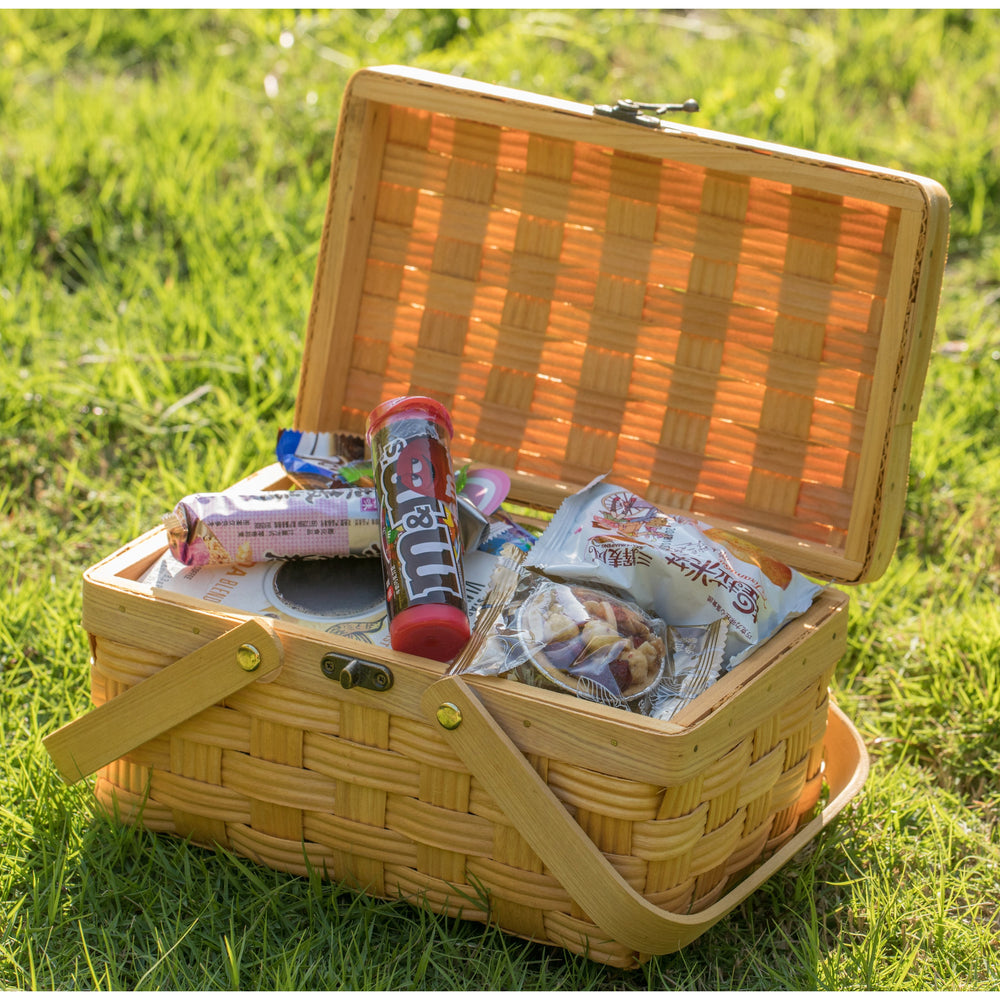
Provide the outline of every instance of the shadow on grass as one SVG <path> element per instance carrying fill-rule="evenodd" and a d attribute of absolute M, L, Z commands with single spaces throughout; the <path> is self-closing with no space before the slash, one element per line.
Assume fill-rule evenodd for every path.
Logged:
<path fill-rule="evenodd" d="M 305 878 L 274 871 L 222 849 L 203 848 L 171 836 L 120 825 L 99 815 L 85 827 L 73 871 L 64 871 L 65 917 L 61 930 L 83 948 L 90 985 L 120 989 L 393 990 L 763 990 L 820 989 L 823 956 L 837 949 L 847 918 L 850 876 L 845 872 L 852 834 L 842 817 L 735 911 L 679 953 L 655 957 L 634 971 L 613 969 L 549 946 L 525 941 L 488 926 L 437 915 L 401 900 L 381 901 L 352 892 L 315 874 Z"/>

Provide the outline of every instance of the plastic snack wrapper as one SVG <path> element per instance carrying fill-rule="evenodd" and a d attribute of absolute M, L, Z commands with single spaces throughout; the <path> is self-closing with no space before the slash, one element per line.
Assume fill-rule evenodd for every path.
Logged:
<path fill-rule="evenodd" d="M 189 495 L 178 502 L 173 511 L 163 517 L 171 552 L 181 563 L 192 566 L 263 562 L 278 559 L 340 556 L 377 557 L 379 553 L 379 525 L 377 501 L 373 490 L 322 490 L 267 491 L 259 494 L 209 493 Z"/>
<path fill-rule="evenodd" d="M 505 545 L 512 544 L 525 553 L 531 549 L 537 540 L 536 536 L 520 525 L 502 511 L 498 511 L 490 517 L 488 526 L 478 546 L 480 550 L 496 554 L 500 554 Z"/>
<path fill-rule="evenodd" d="M 504 676 L 538 687 L 557 691 L 648 716 L 652 709 L 655 691 L 664 674 L 666 650 L 664 623 L 604 588 L 559 582 L 522 568 L 524 553 L 509 544 L 503 551 L 476 618 L 474 637 L 449 672 Z"/>
<path fill-rule="evenodd" d="M 667 628 L 667 670 L 656 690 L 650 714 L 656 719 L 669 720 L 715 683 L 724 671 L 724 652 L 728 625 L 726 619 L 719 619 L 709 626 L 675 626 Z"/>
<path fill-rule="evenodd" d="M 790 619 L 806 611 L 821 588 L 790 567 L 772 558 L 743 536 L 716 529 L 706 523 L 662 511 L 630 491 L 598 480 L 563 502 L 524 564 L 553 577 L 584 584 L 612 587 L 671 626 L 705 626 L 720 618 L 727 621 L 726 660 L 724 667 L 727 671 Z"/>
<path fill-rule="evenodd" d="M 456 474 L 456 480 L 458 491 L 469 499 L 484 516 L 489 517 L 498 511 L 510 488 L 510 478 L 502 470 L 490 468 L 477 468 L 471 469 L 467 466 Z"/>
<path fill-rule="evenodd" d="M 283 429 L 277 434 L 276 455 L 284 470 L 296 485 L 304 489 L 324 489 L 350 486 L 373 487 L 371 462 L 365 457 L 365 439 L 361 436 L 347 433 L 309 432 Z"/>

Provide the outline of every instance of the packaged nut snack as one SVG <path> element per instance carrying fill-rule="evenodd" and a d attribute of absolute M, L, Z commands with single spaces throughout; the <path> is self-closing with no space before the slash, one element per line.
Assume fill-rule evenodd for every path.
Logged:
<path fill-rule="evenodd" d="M 653 692 L 663 673 L 666 652 L 663 623 L 646 615 L 637 607 L 597 588 L 539 580 L 519 610 L 516 621 L 517 628 L 528 653 L 527 665 L 542 684 L 569 691 L 583 697 L 614 704 L 623 703 L 647 714 Z"/>
<path fill-rule="evenodd" d="M 665 668 L 666 643 L 664 623 L 605 588 L 560 582 L 517 568 L 523 553 L 512 556 L 508 545 L 476 619 L 475 637 L 450 672 L 507 676 L 533 686 L 556 690 L 589 700 L 648 715 Z"/>
<path fill-rule="evenodd" d="M 767 555 L 746 538 L 721 531 L 696 520 L 663 512 L 632 492 L 598 480 L 563 502 L 524 564 L 554 577 L 581 583 L 613 587 L 672 626 L 707 625 L 721 618 L 728 622 L 725 669 L 730 668 L 789 619 L 806 611 L 821 588 L 799 573 Z"/>

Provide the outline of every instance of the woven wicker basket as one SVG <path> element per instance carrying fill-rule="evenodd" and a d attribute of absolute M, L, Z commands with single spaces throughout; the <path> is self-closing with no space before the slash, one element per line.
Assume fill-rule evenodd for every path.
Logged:
<path fill-rule="evenodd" d="M 436 396 L 453 412 L 456 459 L 506 469 L 517 501 L 547 510 L 600 473 L 659 504 L 752 536 L 785 562 L 826 581 L 848 583 L 877 577 L 892 555 L 903 511 L 909 444 L 930 348 L 947 240 L 948 200 L 939 186 L 922 178 L 681 126 L 650 128 L 619 121 L 579 105 L 392 67 L 358 73 L 344 98 L 296 411 L 299 429 L 358 431 L 379 400 L 411 391 Z M 846 642 L 847 596 L 827 586 L 811 607 L 667 724 L 503 680 L 442 676 L 442 664 L 159 591 L 139 579 L 166 547 L 156 528 L 90 569 L 84 578 L 84 624 L 91 636 L 93 711 L 48 737 L 46 745 L 67 781 L 98 771 L 96 798 L 124 821 L 217 844 L 291 873 L 317 870 L 378 897 L 399 897 L 622 967 L 683 946 L 720 919 L 835 816 L 864 783 L 868 761 L 854 728 L 829 701 L 827 685 Z M 378 689 L 338 684 L 341 668 L 354 660 L 392 679 Z M 239 486 L 254 490 L 286 487 L 280 467 L 270 466 Z"/>

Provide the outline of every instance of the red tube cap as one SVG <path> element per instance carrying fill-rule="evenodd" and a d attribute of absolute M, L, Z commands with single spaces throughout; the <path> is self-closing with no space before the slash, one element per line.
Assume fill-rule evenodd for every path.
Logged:
<path fill-rule="evenodd" d="M 452 660 L 462 649 L 469 640 L 471 634 L 469 621 L 465 613 L 456 606 L 444 604 L 416 604 L 404 609 L 395 615 L 390 624 L 390 640 L 392 649 L 445 662 Z"/>
<path fill-rule="evenodd" d="M 374 408 L 369 415 L 366 427 L 366 436 L 370 443 L 371 436 L 377 428 L 393 418 L 402 417 L 418 417 L 432 420 L 439 423 L 445 427 L 449 437 L 453 436 L 453 426 L 449 411 L 443 404 L 432 398 L 423 396 L 403 396 L 384 401 Z"/>

